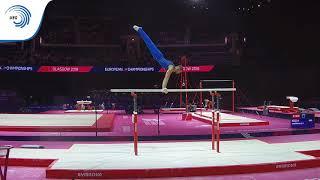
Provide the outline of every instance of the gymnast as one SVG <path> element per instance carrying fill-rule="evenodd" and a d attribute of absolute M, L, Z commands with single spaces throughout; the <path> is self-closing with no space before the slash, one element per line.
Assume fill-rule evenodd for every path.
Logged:
<path fill-rule="evenodd" d="M 169 60 L 165 58 L 163 54 L 161 52 L 152 41 L 148 35 L 143 31 L 142 27 L 140 27 L 135 25 L 134 24 L 133 29 L 138 32 L 139 36 L 142 38 L 150 52 L 153 58 L 159 63 L 161 67 L 166 69 L 166 73 L 162 83 L 162 92 L 166 94 L 168 93 L 167 86 L 169 80 L 172 73 L 174 72 L 177 74 L 181 73 L 182 71 L 182 67 L 181 65 L 175 66 L 172 61 Z"/>

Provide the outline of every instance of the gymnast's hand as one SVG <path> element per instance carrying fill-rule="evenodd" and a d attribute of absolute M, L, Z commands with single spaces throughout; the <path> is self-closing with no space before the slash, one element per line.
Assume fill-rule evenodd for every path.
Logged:
<path fill-rule="evenodd" d="M 168 89 L 166 88 L 162 88 L 162 93 L 167 94 L 168 94 Z"/>

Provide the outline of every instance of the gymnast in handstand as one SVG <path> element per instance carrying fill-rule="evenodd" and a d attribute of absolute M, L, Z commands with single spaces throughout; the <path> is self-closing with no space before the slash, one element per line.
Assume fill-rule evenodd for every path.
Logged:
<path fill-rule="evenodd" d="M 153 58 L 159 63 L 161 67 L 166 69 L 166 73 L 162 83 L 162 92 L 166 94 L 168 93 L 167 86 L 169 80 L 172 73 L 174 72 L 177 74 L 181 73 L 182 71 L 182 67 L 181 65 L 175 66 L 172 61 L 169 60 L 165 58 L 163 54 L 161 52 L 152 41 L 148 35 L 143 31 L 142 27 L 140 27 L 135 25 L 134 24 L 133 29 L 138 32 L 139 36 L 142 38 L 150 52 Z"/>

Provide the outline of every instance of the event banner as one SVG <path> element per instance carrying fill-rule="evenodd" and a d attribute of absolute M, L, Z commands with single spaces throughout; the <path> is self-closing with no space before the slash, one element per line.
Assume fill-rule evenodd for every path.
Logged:
<path fill-rule="evenodd" d="M 183 67 L 183 72 L 193 72 L 191 73 L 200 72 L 209 72 L 213 70 L 214 68 L 214 66 L 212 65 L 207 65 L 203 66 L 191 66 Z M 165 72 L 167 71 L 163 68 L 161 68 L 159 72 Z"/>
<path fill-rule="evenodd" d="M 122 73 L 147 72 L 165 72 L 165 69 L 157 67 L 116 67 L 112 66 L 112 67 L 90 66 L 0 66 L 0 72 L 28 72 L 49 73 L 119 73 L 124 72 Z M 191 66 L 183 67 L 183 72 L 190 72 L 194 73 L 207 72 L 211 72 L 214 68 L 216 66 L 211 65 L 207 65 L 205 66 Z"/>

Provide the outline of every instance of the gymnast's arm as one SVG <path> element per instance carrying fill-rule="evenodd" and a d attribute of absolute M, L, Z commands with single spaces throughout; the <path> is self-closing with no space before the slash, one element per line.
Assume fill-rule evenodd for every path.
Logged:
<path fill-rule="evenodd" d="M 167 70 L 164 78 L 162 84 L 162 89 L 163 93 L 167 94 L 168 92 L 167 93 L 167 88 L 166 88 L 171 75 L 174 71 L 175 70 L 173 65 L 169 65 L 168 70 Z"/>

